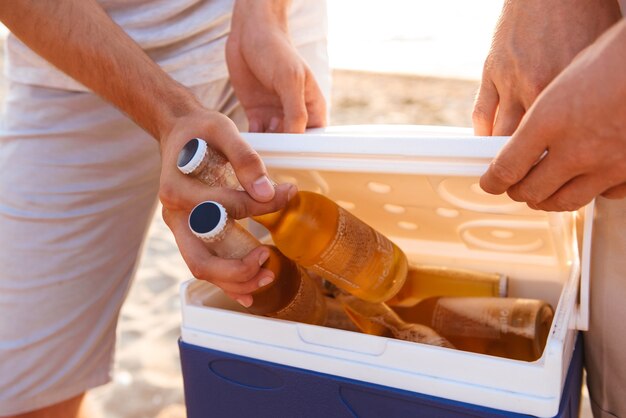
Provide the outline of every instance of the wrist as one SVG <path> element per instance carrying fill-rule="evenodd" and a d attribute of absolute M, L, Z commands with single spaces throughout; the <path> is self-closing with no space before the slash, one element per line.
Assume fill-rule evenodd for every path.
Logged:
<path fill-rule="evenodd" d="M 171 150 L 177 155 L 184 145 L 192 138 L 203 138 L 207 142 L 209 146 L 223 153 L 223 149 L 226 143 L 235 140 L 232 138 L 238 138 L 239 132 L 235 124 L 225 115 L 216 111 L 207 109 L 200 105 L 189 108 L 185 108 L 183 112 L 176 114 L 171 113 L 162 133 L 160 139 L 160 148 Z"/>
<path fill-rule="evenodd" d="M 170 137 L 176 126 L 180 124 L 180 120 L 184 119 L 198 113 L 206 111 L 197 100 L 185 87 L 179 85 L 179 88 L 162 95 L 168 99 L 159 102 L 158 107 L 154 113 L 153 129 L 147 129 L 159 142 L 163 143 Z"/>
<path fill-rule="evenodd" d="M 262 22 L 277 26 L 287 32 L 288 18 L 288 11 L 292 0 L 236 0 L 233 11 L 232 26 L 233 31 L 240 30 L 247 20 L 252 20 L 255 25 Z"/>

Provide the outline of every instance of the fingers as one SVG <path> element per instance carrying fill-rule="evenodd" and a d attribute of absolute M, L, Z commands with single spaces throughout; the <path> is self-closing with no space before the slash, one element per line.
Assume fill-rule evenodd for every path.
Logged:
<path fill-rule="evenodd" d="M 524 109 L 520 104 L 506 100 L 501 100 L 493 128 L 492 134 L 495 136 L 509 136 L 513 134 L 520 122 L 524 114 Z"/>
<path fill-rule="evenodd" d="M 239 302 L 248 307 L 245 302 L 252 299 L 245 296 L 270 283 L 274 280 L 274 274 L 269 270 L 259 267 L 269 258 L 269 251 L 266 247 L 260 246 L 252 251 L 242 259 L 222 259 L 212 254 L 204 243 L 189 230 L 187 222 L 188 215 L 183 211 L 172 211 L 164 210 L 163 217 L 166 223 L 173 233 L 181 253 L 193 276 L 199 279 L 208 281 L 223 289 L 226 293 L 235 296 L 234 299 L 245 299 Z"/>
<path fill-rule="evenodd" d="M 286 183 L 275 186 L 275 198 L 268 202 L 259 202 L 251 198 L 246 192 L 227 189 L 213 189 L 212 193 L 205 191 L 206 195 L 215 194 L 216 198 L 201 199 L 204 200 L 214 200 L 222 203 L 230 215 L 236 219 L 241 219 L 246 217 L 268 213 L 275 212 L 283 208 L 286 204 L 297 192 L 297 186 Z"/>
<path fill-rule="evenodd" d="M 325 126 L 327 122 L 327 111 L 325 99 L 312 73 L 307 68 L 304 75 L 305 79 L 303 86 L 290 87 L 303 89 L 303 93 L 280 85 L 276 90 L 283 93 L 277 101 L 260 108 L 247 109 L 246 113 L 249 123 L 249 132 L 279 132 L 302 133 L 304 129 Z M 302 115 L 302 103 L 304 103 L 304 115 Z M 297 103 L 297 108 L 293 108 L 293 103 Z"/>
<path fill-rule="evenodd" d="M 480 136 L 491 136 L 492 134 L 494 121 L 499 101 L 499 96 L 496 88 L 492 81 L 484 75 L 476 98 L 472 115 L 472 119 L 475 135 Z"/>
<path fill-rule="evenodd" d="M 208 200 L 219 201 L 235 219 L 239 219 L 259 214 L 273 212 L 281 209 L 292 196 L 297 192 L 297 188 L 290 184 L 283 184 L 275 186 L 271 186 L 274 192 L 274 196 L 271 200 L 263 202 L 253 198 L 247 191 L 236 190 L 225 187 L 209 187 L 197 179 L 185 175 L 179 172 L 169 173 L 168 180 L 162 180 L 159 191 L 159 198 L 165 208 L 172 210 L 183 210 L 188 212 L 200 202 Z"/>
<path fill-rule="evenodd" d="M 283 128 L 283 114 L 279 102 L 274 106 L 257 109 L 246 110 L 246 115 L 248 119 L 249 126 L 248 131 L 250 132 L 261 133 L 282 132 Z"/>
<path fill-rule="evenodd" d="M 258 154 L 254 151 L 250 145 L 241 138 L 235 125 L 231 121 L 222 123 L 207 141 L 210 145 L 220 150 L 226 157 L 233 167 L 239 181 L 246 191 L 256 200 L 260 202 L 268 202 L 274 198 L 275 194 L 274 188 L 267 175 L 266 169 Z"/>
<path fill-rule="evenodd" d="M 278 94 L 282 105 L 284 117 L 283 120 L 283 130 L 287 133 L 299 133 L 304 132 L 308 121 L 308 117 L 305 94 L 305 82 L 306 76 L 299 66 L 295 66 L 284 71 L 280 83 L 275 87 Z"/>
<path fill-rule="evenodd" d="M 308 120 L 306 128 L 314 128 L 326 126 L 327 122 L 327 111 L 326 102 L 321 90 L 311 71 L 307 69 L 305 91 L 307 112 Z"/>
<path fill-rule="evenodd" d="M 188 226 L 188 214 L 183 211 L 164 211 L 163 216 L 164 220 L 173 233 L 177 244 L 186 263 L 194 277 L 210 281 L 224 281 L 244 283 L 253 278 L 260 270 L 261 261 L 267 258 L 267 249 L 258 248 L 251 252 L 243 259 L 226 260 L 213 255 L 201 240 L 192 233 Z"/>
<path fill-rule="evenodd" d="M 248 119 L 248 132 L 254 133 L 258 133 L 263 132 L 263 127 L 262 118 L 251 115 L 247 115 Z"/>
<path fill-rule="evenodd" d="M 186 211 L 188 214 L 191 209 L 201 202 L 209 200 L 220 202 L 234 219 L 240 219 L 261 214 L 274 212 L 281 209 L 295 194 L 297 190 L 296 186 L 291 184 L 281 184 L 276 186 L 273 200 L 265 202 L 260 202 L 252 198 L 248 193 L 244 191 L 225 188 L 218 188 L 208 187 L 196 179 L 188 178 L 184 180 L 184 190 L 179 189 L 168 198 L 163 197 L 167 192 L 161 192 L 161 197 L 164 207 Z"/>
<path fill-rule="evenodd" d="M 626 197 L 626 183 L 624 183 L 610 188 L 601 194 L 603 197 L 611 199 L 621 199 Z"/>
<path fill-rule="evenodd" d="M 209 147 L 222 153 L 231 164 L 239 182 L 250 196 L 257 202 L 271 202 L 275 197 L 275 190 L 267 175 L 266 169 L 259 156 L 246 141 L 242 138 L 233 122 L 225 116 L 215 112 L 206 111 L 180 122 L 171 138 L 162 143 L 162 167 L 159 191 L 159 197 L 164 206 L 170 209 L 191 209 L 199 200 L 200 196 L 206 197 L 208 188 L 204 187 L 203 192 L 198 186 L 199 182 L 181 173 L 177 166 L 178 155 L 189 139 L 196 137 L 205 139 Z M 208 193 L 215 193 L 214 190 Z"/>
<path fill-rule="evenodd" d="M 606 179 L 598 175 L 583 175 L 575 178 L 565 184 L 556 192 L 540 203 L 530 206 L 534 208 L 547 211 L 574 211 L 587 204 L 600 193 L 598 191 L 606 189 Z"/>
<path fill-rule="evenodd" d="M 626 197 L 626 183 L 615 185 L 615 177 L 604 171 L 587 170 L 584 174 L 574 174 L 584 172 L 582 167 L 572 168 L 565 164 L 560 164 L 556 157 L 552 158 L 548 154 L 531 172 L 525 179 L 511 188 L 508 193 L 514 200 L 526 202 L 531 208 L 549 211 L 574 211 L 587 204 L 598 195 L 608 198 L 619 199 Z"/>
<path fill-rule="evenodd" d="M 547 142 L 551 134 L 550 130 L 540 129 L 543 127 L 534 125 L 530 126 L 523 123 L 500 151 L 480 180 L 480 185 L 483 190 L 492 194 L 500 194 L 504 192 L 522 179 L 541 158 L 547 148 Z"/>
<path fill-rule="evenodd" d="M 583 174 L 586 168 L 582 166 L 578 166 L 568 163 L 569 157 L 563 155 L 563 150 L 560 150 L 560 154 L 557 156 L 558 151 L 547 153 L 540 163 L 535 165 L 523 179 L 510 187 L 506 192 L 513 200 L 526 203 L 536 206 L 556 193 L 559 189 L 573 178 Z"/>
<path fill-rule="evenodd" d="M 524 114 L 525 110 L 523 106 L 515 100 L 511 100 L 501 97 L 495 84 L 489 78 L 483 78 L 475 103 L 472 117 L 475 134 L 479 136 L 511 136 L 519 124 Z"/>

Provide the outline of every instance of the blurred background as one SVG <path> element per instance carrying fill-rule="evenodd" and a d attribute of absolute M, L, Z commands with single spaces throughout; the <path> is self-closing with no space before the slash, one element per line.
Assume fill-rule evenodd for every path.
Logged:
<path fill-rule="evenodd" d="M 491 35 L 502 6 L 502 0 L 477 1 L 451 0 L 428 1 L 424 0 L 329 0 L 329 54 L 333 77 L 331 105 L 331 124 L 426 124 L 470 127 L 472 105 L 482 72 L 482 66 L 490 45 Z M 92 392 L 89 400 L 98 417 L 115 418 L 185 418 L 183 390 L 177 347 L 180 319 L 178 292 L 180 283 L 191 277 L 177 249 L 172 236 L 157 210 L 151 229 L 137 277 L 122 311 L 118 332 L 118 345 L 113 382 Z M 583 418 L 591 417 L 586 390 L 583 399 Z M 0 26 L 0 36 L 6 36 L 6 29 Z M 0 86 L 0 95 L 5 87 L 3 82 Z"/>

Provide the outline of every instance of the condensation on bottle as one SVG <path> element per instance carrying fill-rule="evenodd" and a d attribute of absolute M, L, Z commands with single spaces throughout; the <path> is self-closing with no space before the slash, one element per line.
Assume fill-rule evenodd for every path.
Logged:
<path fill-rule="evenodd" d="M 185 174 L 195 177 L 204 183 L 211 187 L 226 187 L 236 189 L 241 188 L 231 164 L 227 160 L 220 152 L 209 147 L 204 139 L 197 138 L 193 138 L 185 144 L 183 148 L 179 153 L 177 163 L 179 170 Z"/>
<path fill-rule="evenodd" d="M 374 303 L 365 301 L 354 296 L 345 293 L 341 291 L 337 291 L 334 296 L 342 305 L 348 316 L 361 331 L 368 334 L 383 336 L 390 336 L 396 339 L 412 342 L 432 345 L 450 348 L 455 348 L 447 339 L 430 327 L 423 324 L 413 323 L 406 322 L 401 318 L 388 306 L 384 302 Z"/>
<path fill-rule="evenodd" d="M 423 324 L 432 328 L 459 349 L 479 353 L 527 361 L 535 361 L 541 357 L 546 344 L 554 314 L 553 308 L 545 301 L 535 299 L 484 297 L 432 297 L 423 300 L 414 306 L 405 308 L 398 307 L 394 309 L 403 320 Z"/>
<path fill-rule="evenodd" d="M 319 325 L 325 324 L 326 318 L 326 303 L 319 284 L 309 277 L 305 271 L 283 255 L 274 246 L 269 246 L 270 256 L 263 266 L 274 273 L 275 277 L 271 283 L 258 289 L 252 293 L 253 303 L 247 310 L 251 313 L 288 320 Z M 227 215 L 225 208 L 217 202 L 207 201 L 196 206 L 192 211 L 189 217 L 189 226 L 193 233 L 205 242 L 208 249 L 214 254 L 220 257 L 230 259 L 240 259 L 262 244 L 253 235 Z"/>
<path fill-rule="evenodd" d="M 394 296 L 404 283 L 408 266 L 405 254 L 386 237 L 323 195 L 315 193 L 302 191 L 297 193 L 281 211 L 252 218 L 269 230 L 275 244 L 283 254 L 349 293 L 372 302 L 384 301 Z M 230 165 L 222 155 L 208 147 L 204 140 L 195 137 L 187 143 L 179 156 L 178 167 L 184 173 L 194 176 L 208 185 L 240 188 Z"/>
<path fill-rule="evenodd" d="M 400 248 L 384 236 L 344 209 L 328 198 L 320 194 L 306 191 L 299 191 L 280 211 L 252 218 L 268 229 L 276 246 L 288 257 L 334 284 L 341 289 L 362 299 L 372 302 L 381 302 L 389 299 L 397 293 L 405 282 L 408 267 L 407 258 Z"/>
<path fill-rule="evenodd" d="M 409 307 L 415 305 L 424 299 L 435 296 L 496 297 L 506 297 L 508 289 L 508 277 L 503 274 L 482 272 L 468 269 L 420 264 L 410 264 L 406 280 L 398 293 L 386 302 L 390 307 Z"/>

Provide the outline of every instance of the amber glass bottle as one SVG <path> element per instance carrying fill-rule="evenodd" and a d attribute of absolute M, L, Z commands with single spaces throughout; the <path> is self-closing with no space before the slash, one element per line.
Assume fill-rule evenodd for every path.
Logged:
<path fill-rule="evenodd" d="M 406 307 L 413 306 L 425 298 L 434 296 L 503 297 L 507 296 L 507 286 L 508 280 L 506 275 L 494 273 L 487 273 L 465 269 L 416 264 L 410 264 L 405 283 L 397 294 L 386 302 L 391 307 Z"/>
<path fill-rule="evenodd" d="M 368 301 L 375 302 L 385 301 L 395 295 L 404 283 L 407 271 L 407 260 L 405 255 L 394 243 L 325 196 L 316 193 L 300 191 L 296 194 L 281 211 L 253 218 L 269 230 L 275 244 L 283 254 L 349 293 Z M 230 166 L 220 154 L 207 147 L 205 141 L 195 138 L 188 142 L 179 155 L 178 167 L 183 172 L 194 176 L 208 184 L 233 187 L 236 182 Z"/>
<path fill-rule="evenodd" d="M 231 165 L 222 154 L 217 151 L 210 148 L 204 140 L 199 138 L 194 138 L 187 142 L 181 151 L 179 152 L 177 164 L 179 170 L 185 174 L 193 176 L 197 178 L 204 183 L 212 187 L 227 187 L 236 189 L 241 187 L 238 181 Z"/>
<path fill-rule="evenodd" d="M 341 289 L 362 299 L 372 302 L 379 302 L 387 300 L 397 293 L 404 283 L 408 269 L 406 256 L 395 244 L 323 195 L 300 190 L 287 204 L 282 210 L 253 218 L 269 230 L 275 244 L 286 256 L 331 282 Z"/>
<path fill-rule="evenodd" d="M 382 336 L 390 336 L 397 339 L 408 341 L 445 347 L 454 348 L 452 344 L 434 330 L 426 325 L 406 322 L 400 317 L 384 303 L 372 303 L 359 299 L 352 295 L 340 292 L 336 292 L 335 297 L 342 305 L 348 316 L 361 331 L 370 334 Z"/>
<path fill-rule="evenodd" d="M 418 323 L 429 326 L 453 344 L 457 349 L 527 361 L 534 361 L 541 357 L 547 340 L 554 313 L 552 307 L 544 301 L 532 299 L 513 298 L 451 297 L 432 297 L 423 300 L 414 306 L 406 308 L 398 307 L 394 309 L 405 321 Z"/>
<path fill-rule="evenodd" d="M 305 271 L 283 255 L 274 247 L 270 247 L 270 257 L 263 266 L 273 272 L 275 276 L 274 282 L 260 288 L 253 293 L 253 304 L 247 309 L 251 313 L 311 324 L 322 325 L 326 320 L 326 303 L 319 284 L 312 280 Z M 189 225 L 192 231 L 205 242 L 208 248 L 219 257 L 226 258 L 242 258 L 255 248 L 262 244 L 244 228 L 228 216 L 223 206 L 216 202 L 207 201 L 200 204 L 193 209 L 189 218 Z"/>

